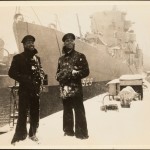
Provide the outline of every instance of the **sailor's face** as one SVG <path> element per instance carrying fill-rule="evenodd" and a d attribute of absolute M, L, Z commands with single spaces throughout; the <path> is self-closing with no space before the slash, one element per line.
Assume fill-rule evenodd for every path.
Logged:
<path fill-rule="evenodd" d="M 74 46 L 75 44 L 73 39 L 71 38 L 69 38 L 65 40 L 64 44 L 67 48 L 71 49 L 75 47 Z"/>
<path fill-rule="evenodd" d="M 35 47 L 34 46 L 34 42 L 32 40 L 28 40 L 24 43 L 24 47 L 27 49 L 32 51 L 32 49 L 33 51 Z"/>

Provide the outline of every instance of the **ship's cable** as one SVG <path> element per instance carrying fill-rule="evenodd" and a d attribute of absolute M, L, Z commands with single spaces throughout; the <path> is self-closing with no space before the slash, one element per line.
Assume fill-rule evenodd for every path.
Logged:
<path fill-rule="evenodd" d="M 59 43 L 57 35 L 55 28 L 54 30 L 55 34 L 57 43 L 60 56 L 61 56 L 60 46 Z"/>
<path fill-rule="evenodd" d="M 42 24 L 39 18 L 33 8 L 32 6 L 31 8 L 33 11 L 38 20 L 40 24 L 41 26 Z"/>

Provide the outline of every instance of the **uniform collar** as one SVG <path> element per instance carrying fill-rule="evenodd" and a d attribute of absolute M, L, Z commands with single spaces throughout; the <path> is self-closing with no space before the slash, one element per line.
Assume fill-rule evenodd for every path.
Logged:
<path fill-rule="evenodd" d="M 69 56 L 76 50 L 72 49 L 68 52 L 64 54 L 66 55 L 64 56 Z"/>

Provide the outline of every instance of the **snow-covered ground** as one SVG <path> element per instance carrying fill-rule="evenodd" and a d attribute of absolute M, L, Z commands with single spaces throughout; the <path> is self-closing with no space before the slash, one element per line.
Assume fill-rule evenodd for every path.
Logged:
<path fill-rule="evenodd" d="M 100 106 L 102 106 L 102 100 L 105 94 L 100 95 L 90 99 L 84 102 L 86 113 L 88 127 L 89 135 L 89 139 L 85 140 L 81 140 L 74 137 L 63 136 L 62 125 L 62 118 L 63 112 L 61 111 L 40 120 L 40 126 L 38 132 L 38 136 L 41 142 L 38 144 L 32 141 L 28 138 L 23 141 L 17 142 L 15 146 L 10 144 L 15 130 L 10 131 L 4 134 L 0 135 L 0 148 L 8 148 L 12 149 L 23 148 L 37 149 L 44 148 L 59 148 L 63 149 L 72 148 L 81 148 L 79 149 L 86 148 L 108 148 L 112 149 L 119 148 L 133 148 L 140 149 L 145 148 L 150 148 L 150 89 L 150 84 L 146 82 L 148 88 L 144 89 L 144 100 L 131 101 L 131 108 L 120 108 L 120 101 L 113 101 L 105 100 L 105 104 L 112 103 L 117 104 L 119 108 L 119 111 L 110 110 L 106 112 L 100 110 Z"/>

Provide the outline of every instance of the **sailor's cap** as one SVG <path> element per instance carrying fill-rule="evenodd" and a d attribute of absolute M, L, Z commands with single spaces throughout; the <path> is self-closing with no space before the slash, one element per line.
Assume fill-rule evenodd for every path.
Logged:
<path fill-rule="evenodd" d="M 34 42 L 35 41 L 35 37 L 31 35 L 27 35 L 22 39 L 21 43 L 24 43 L 28 40 L 30 40 Z"/>
<path fill-rule="evenodd" d="M 66 39 L 70 38 L 74 40 L 75 40 L 75 35 L 72 33 L 68 33 L 64 35 L 62 39 L 62 40 L 64 43 Z"/>

